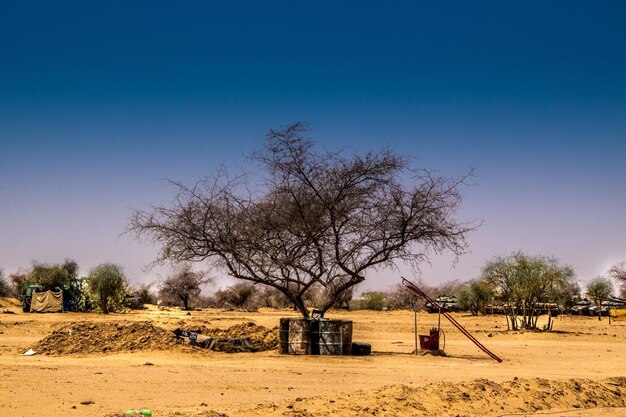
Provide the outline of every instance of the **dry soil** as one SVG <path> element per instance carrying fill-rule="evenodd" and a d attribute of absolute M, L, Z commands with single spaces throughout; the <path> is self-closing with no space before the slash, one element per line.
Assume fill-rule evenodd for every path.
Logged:
<path fill-rule="evenodd" d="M 626 322 L 614 322 L 588 317 L 557 317 L 553 332 L 508 332 L 502 316 L 474 317 L 455 313 L 455 318 L 504 361 L 500 364 L 489 358 L 444 320 L 442 324 L 446 337 L 445 356 L 414 355 L 414 314 L 408 311 L 378 312 L 329 312 L 328 317 L 354 321 L 354 341 L 371 342 L 373 354 L 366 357 L 284 356 L 273 349 L 279 317 L 296 316 L 292 311 L 263 310 L 255 313 L 208 310 L 187 312 L 154 308 L 126 314 L 99 315 L 78 313 L 34 314 L 22 313 L 14 300 L 0 300 L 0 416 L 118 416 L 128 409 L 150 408 L 156 416 L 455 416 L 626 416 Z M 199 329 L 215 338 L 249 336 L 267 351 L 231 354 L 198 350 L 180 344 L 169 335 L 174 328 Z M 425 334 L 437 323 L 437 315 L 417 314 L 418 333 Z M 33 356 L 20 355 L 30 347 L 38 353 Z"/>

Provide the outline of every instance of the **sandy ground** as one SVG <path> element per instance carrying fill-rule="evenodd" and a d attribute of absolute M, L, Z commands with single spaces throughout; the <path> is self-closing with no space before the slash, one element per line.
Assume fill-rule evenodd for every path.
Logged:
<path fill-rule="evenodd" d="M 354 340 L 372 343 L 373 354 L 367 357 L 287 356 L 274 351 L 234 354 L 177 350 L 147 350 L 93 354 L 45 355 L 23 356 L 19 354 L 55 330 L 76 322 L 149 321 L 165 329 L 198 324 L 223 329 L 238 323 L 252 322 L 270 328 L 277 326 L 280 317 L 296 316 L 292 311 L 264 310 L 258 313 L 228 312 L 217 310 L 192 311 L 190 315 L 178 310 L 165 311 L 154 308 L 127 314 L 104 315 L 75 313 L 26 314 L 8 300 L 2 300 L 0 319 L 0 416 L 115 416 L 128 409 L 150 408 L 158 416 L 190 415 L 217 416 L 364 416 L 368 415 L 397 416 L 457 415 L 516 416 L 532 415 L 571 416 L 626 416 L 626 338 L 626 322 L 613 322 L 587 317 L 558 317 L 552 333 L 507 332 L 503 316 L 478 317 L 456 314 L 455 318 L 504 361 L 499 364 L 484 354 L 448 323 L 442 322 L 446 337 L 446 357 L 414 354 L 413 313 L 408 311 L 378 312 L 331 312 L 328 317 L 352 320 L 354 324 Z M 437 315 L 418 313 L 418 333 L 425 334 L 437 323 Z"/>

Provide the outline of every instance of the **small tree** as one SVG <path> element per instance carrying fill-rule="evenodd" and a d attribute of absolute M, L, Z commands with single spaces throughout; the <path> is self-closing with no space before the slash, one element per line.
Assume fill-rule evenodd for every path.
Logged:
<path fill-rule="evenodd" d="M 78 277 L 78 265 L 75 261 L 66 258 L 64 263 L 52 265 L 34 262 L 31 272 L 29 274 L 30 278 L 29 281 L 34 282 L 42 286 L 44 290 L 63 290 L 67 292 Z"/>
<path fill-rule="evenodd" d="M 156 296 L 152 289 L 154 283 L 143 283 L 135 290 L 143 304 L 155 304 Z"/>
<path fill-rule="evenodd" d="M 509 329 L 518 330 L 518 328 L 537 329 L 537 308 L 539 303 L 553 302 L 559 299 L 561 293 L 573 282 L 575 275 L 571 267 L 558 265 L 557 259 L 539 256 L 529 256 L 519 252 L 507 257 L 498 257 L 486 264 L 482 272 L 482 278 L 493 287 L 498 297 L 506 303 L 507 324 Z"/>
<path fill-rule="evenodd" d="M 91 270 L 88 277 L 88 282 L 89 290 L 100 310 L 104 315 L 122 308 L 125 300 L 125 296 L 128 290 L 128 285 L 127 280 L 120 266 L 110 263 L 106 263 L 98 266 Z"/>
<path fill-rule="evenodd" d="M 32 283 L 31 279 L 29 274 L 22 271 L 14 273 L 12 273 L 8 278 L 10 282 L 11 292 L 14 296 L 19 298 L 25 285 Z"/>
<path fill-rule="evenodd" d="M 464 288 L 459 291 L 457 297 L 457 301 L 460 309 L 470 311 L 472 315 L 477 315 L 493 298 L 494 293 L 490 284 L 484 280 L 477 280 L 472 282 Z"/>
<path fill-rule="evenodd" d="M 64 298 L 64 302 L 68 302 L 70 310 L 78 310 L 79 306 L 83 303 L 83 284 L 81 280 L 78 276 L 78 264 L 73 260 L 66 258 L 63 264 L 49 264 L 34 262 L 31 270 L 27 273 L 22 273 L 12 274 L 11 278 L 16 295 L 20 295 L 25 285 L 30 284 L 37 284 L 45 290 L 62 291 Z"/>
<path fill-rule="evenodd" d="M 5 279 L 4 275 L 2 270 L 0 268 L 0 297 L 5 297 L 9 295 L 10 291 L 9 285 Z"/>
<path fill-rule="evenodd" d="M 387 294 L 387 299 L 390 308 L 397 310 L 398 309 L 418 309 L 424 307 L 425 301 L 420 297 L 401 284 L 395 284 Z M 417 286 L 423 290 L 424 290 L 425 286 L 419 279 Z"/>
<path fill-rule="evenodd" d="M 256 293 L 256 290 L 252 284 L 244 283 L 239 283 L 216 292 L 213 297 L 215 305 L 219 307 L 232 307 L 238 309 L 254 309 L 247 305 L 252 301 L 253 297 Z M 256 308 L 261 307 L 257 304 Z"/>
<path fill-rule="evenodd" d="M 128 228 L 139 236 L 147 236 L 161 246 L 160 261 L 207 261 L 236 278 L 273 287 L 285 295 L 304 317 L 308 317 L 307 295 L 318 287 L 324 288 L 324 296 L 317 308 L 326 312 L 349 289 L 365 280 L 367 272 L 383 266 L 394 266 L 395 261 L 409 262 L 416 266 L 433 254 L 449 251 L 457 255 L 466 251 L 465 235 L 476 226 L 460 222 L 455 217 L 462 198 L 459 189 L 466 180 L 433 176 L 429 171 L 413 169 L 404 157 L 387 149 L 377 153 L 347 156 L 340 152 L 316 151 L 313 142 L 307 138 L 305 125 L 297 123 L 279 131 L 269 131 L 267 144 L 250 157 L 263 173 L 255 181 L 244 175 L 232 180 L 222 171 L 190 188 L 178 183 L 179 193 L 173 207 L 158 207 L 149 212 L 136 211 Z"/>
<path fill-rule="evenodd" d="M 211 281 L 210 279 L 205 277 L 206 273 L 193 271 L 190 264 L 186 263 L 181 266 L 180 269 L 166 279 L 161 284 L 160 291 L 159 293 L 165 296 L 175 297 L 181 301 L 184 310 L 189 310 L 190 301 L 192 297 L 198 296 L 201 292 L 201 287 Z"/>
<path fill-rule="evenodd" d="M 373 310 L 380 311 L 387 307 L 387 301 L 386 296 L 384 292 L 377 291 L 363 292 L 358 299 L 354 300 L 356 305 L 356 309 L 369 310 Z"/>
<path fill-rule="evenodd" d="M 626 297 L 626 262 L 622 262 L 614 265 L 610 268 L 609 272 L 609 276 L 617 281 L 621 283 L 621 289 L 620 294 L 622 297 Z"/>
<path fill-rule="evenodd" d="M 591 280 L 587 285 L 587 294 L 592 300 L 597 308 L 598 318 L 601 321 L 601 311 L 600 309 L 602 301 L 603 301 L 612 296 L 614 289 L 612 282 L 607 278 L 602 276 L 598 276 Z"/>

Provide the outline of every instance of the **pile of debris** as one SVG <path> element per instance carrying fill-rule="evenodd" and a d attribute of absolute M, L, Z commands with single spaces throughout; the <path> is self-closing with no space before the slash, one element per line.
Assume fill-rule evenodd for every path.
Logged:
<path fill-rule="evenodd" d="M 229 353 L 240 352 L 253 352 L 273 350 L 278 347 L 279 337 L 278 326 L 271 329 L 259 326 L 252 322 L 232 326 L 227 329 L 220 329 L 210 328 L 203 326 L 193 329 L 177 329 L 173 332 L 179 337 L 184 338 L 192 345 L 216 351 L 220 351 Z"/>
<path fill-rule="evenodd" d="M 147 322 L 92 323 L 88 322 L 77 322 L 60 328 L 30 347 L 35 353 L 50 355 L 108 353 L 125 351 L 186 349 L 182 340 L 178 339 L 172 332 Z"/>
<path fill-rule="evenodd" d="M 84 322 L 76 322 L 63 327 L 56 330 L 29 348 L 36 354 L 53 355 L 108 353 L 145 350 L 190 350 L 188 345 L 197 346 L 211 350 L 231 353 L 236 352 L 252 352 L 272 350 L 278 347 L 278 327 L 270 329 L 252 323 L 238 324 L 224 330 L 207 327 L 203 325 L 196 329 L 188 330 L 201 335 L 194 343 L 189 343 L 189 338 L 180 337 L 181 329 L 172 331 L 156 326 L 148 321 L 135 322 L 102 323 Z"/>

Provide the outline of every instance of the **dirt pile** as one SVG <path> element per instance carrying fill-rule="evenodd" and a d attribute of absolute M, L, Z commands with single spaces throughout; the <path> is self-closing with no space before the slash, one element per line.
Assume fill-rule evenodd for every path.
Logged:
<path fill-rule="evenodd" d="M 587 410 L 586 416 L 596 415 L 594 410 L 609 411 L 600 415 L 617 415 L 610 410 L 617 407 L 626 407 L 626 378 L 609 378 L 602 380 L 574 379 L 559 381 L 540 379 L 520 379 L 499 383 L 483 379 L 458 384 L 438 383 L 415 388 L 404 385 L 392 385 L 373 390 L 364 390 L 351 394 L 344 394 L 328 397 L 297 398 L 293 401 L 260 404 L 253 408 L 239 410 L 233 413 L 223 414 L 214 410 L 190 409 L 183 411 L 171 411 L 163 416 L 170 417 L 204 416 L 208 417 L 249 416 L 263 415 L 267 417 L 328 417 L 332 416 L 359 417 L 369 416 L 398 417 L 424 417 L 428 416 L 459 417 L 481 416 L 488 417 L 523 415 L 563 414 L 579 410 Z M 120 415 L 112 413 L 105 417 L 111 417 Z M 563 413 L 555 413 L 555 409 Z"/>
<path fill-rule="evenodd" d="M 189 330 L 194 330 L 203 335 L 212 338 L 229 338 L 233 339 L 240 338 L 249 338 L 252 344 L 257 351 L 265 351 L 277 349 L 279 341 L 279 329 L 276 327 L 269 329 L 263 326 L 259 326 L 252 322 L 234 325 L 226 329 L 219 329 L 203 326 Z"/>
<path fill-rule="evenodd" d="M 107 353 L 142 350 L 192 349 L 184 344 L 183 339 L 177 338 L 172 331 L 156 326 L 150 322 L 89 323 L 84 321 L 70 324 L 56 330 L 29 348 L 40 354 L 50 355 Z M 263 351 L 276 349 L 278 345 L 278 328 L 270 329 L 249 322 L 236 325 L 224 330 L 202 326 L 189 330 L 196 331 L 211 338 L 249 338 L 256 351 Z"/>
<path fill-rule="evenodd" d="M 10 297 L 0 297 L 0 309 L 16 309 L 21 308 L 21 303 L 18 299 Z"/>
<path fill-rule="evenodd" d="M 104 353 L 141 350 L 159 350 L 186 349 L 182 341 L 176 338 L 171 331 L 156 326 L 149 322 L 89 323 L 85 321 L 68 325 L 56 330 L 46 337 L 30 347 L 39 354 L 51 355 Z"/>
<path fill-rule="evenodd" d="M 574 379 L 559 381 L 553 381 L 542 379 L 517 379 L 500 383 L 482 379 L 460 384 L 438 383 L 415 388 L 404 385 L 393 385 L 370 391 L 359 391 L 353 394 L 343 394 L 335 398 L 319 397 L 301 399 L 283 404 L 271 404 L 258 406 L 252 411 L 268 416 L 363 416 L 367 415 L 408 417 L 409 416 L 498 416 L 511 413 L 533 413 L 543 410 L 564 410 L 606 407 L 626 407 L 626 378 L 611 378 L 598 381 L 583 379 Z"/>

